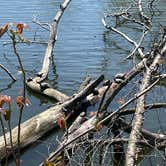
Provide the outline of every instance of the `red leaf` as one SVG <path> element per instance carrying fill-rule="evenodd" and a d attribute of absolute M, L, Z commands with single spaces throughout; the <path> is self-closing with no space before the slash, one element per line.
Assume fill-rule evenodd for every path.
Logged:
<path fill-rule="evenodd" d="M 25 106 L 23 105 L 29 106 L 30 105 L 30 101 L 26 98 L 25 98 L 22 96 L 17 96 L 16 99 L 16 104 L 20 107 Z"/>
<path fill-rule="evenodd" d="M 60 128 L 64 129 L 66 125 L 66 121 L 64 117 L 65 116 L 61 116 L 61 117 L 57 119 L 57 124 Z"/>
<path fill-rule="evenodd" d="M 4 27 L 0 27 L 0 36 L 1 38 L 4 34 L 5 33 L 8 31 L 8 24 L 5 24 Z"/>
<path fill-rule="evenodd" d="M 4 107 L 3 106 L 4 103 L 5 105 L 5 103 L 9 105 L 11 104 L 12 100 L 11 96 L 3 95 L 1 96 L 0 97 L 0 108 Z"/>
<path fill-rule="evenodd" d="M 17 31 L 16 32 L 20 35 L 21 35 L 24 29 L 28 29 L 29 27 L 27 24 L 23 23 L 17 23 L 19 24 L 15 24 Z"/>

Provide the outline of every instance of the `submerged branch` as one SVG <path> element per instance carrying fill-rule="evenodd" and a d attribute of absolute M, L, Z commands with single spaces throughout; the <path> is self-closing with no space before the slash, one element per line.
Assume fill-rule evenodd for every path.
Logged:
<path fill-rule="evenodd" d="M 62 102 L 63 101 L 67 98 L 64 94 L 58 91 L 52 89 L 48 89 L 51 90 L 46 92 L 44 91 L 46 88 L 48 90 L 47 88 L 50 88 L 50 85 L 45 86 L 46 85 L 44 82 L 44 86 L 42 87 L 42 82 L 47 78 L 49 70 L 50 61 L 50 57 L 52 56 L 54 45 L 56 41 L 56 37 L 57 33 L 58 24 L 65 10 L 71 1 L 72 0 L 64 0 L 64 2 L 60 5 L 60 9 L 59 10 L 56 14 L 53 20 L 53 21 L 50 26 L 50 35 L 44 57 L 42 68 L 35 78 L 31 78 L 27 79 L 27 86 L 34 91 L 38 93 L 44 94 L 45 95 L 49 97 L 52 97 L 60 102 L 62 98 Z M 54 91 L 56 93 L 58 93 L 58 95 L 53 95 Z M 44 87 L 44 89 L 43 91 L 43 87 Z"/>
<path fill-rule="evenodd" d="M 0 66 L 10 77 L 13 81 L 16 81 L 16 79 L 11 73 L 4 65 L 0 64 Z"/>

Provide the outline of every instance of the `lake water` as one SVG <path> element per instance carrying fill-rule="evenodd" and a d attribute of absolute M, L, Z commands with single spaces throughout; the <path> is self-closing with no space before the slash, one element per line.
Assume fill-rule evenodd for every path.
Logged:
<path fill-rule="evenodd" d="M 89 74 L 94 78 L 101 74 L 104 74 L 106 78 L 110 79 L 117 73 L 127 71 L 133 65 L 133 61 L 126 61 L 125 57 L 129 54 L 129 50 L 133 48 L 120 37 L 112 32 L 108 33 L 101 22 L 104 13 L 116 11 L 118 7 L 128 5 L 130 1 L 128 0 L 118 1 L 108 0 L 73 0 L 65 12 L 60 22 L 57 35 L 58 39 L 55 45 L 53 60 L 50 67 L 49 77 L 49 81 L 52 86 L 68 95 L 72 95 L 78 88 L 80 84 L 87 74 Z M 24 37 L 30 40 L 33 40 L 34 36 L 42 41 L 47 41 L 49 33 L 31 22 L 34 15 L 42 22 L 50 23 L 59 7 L 61 0 L 51 0 L 47 1 L 43 0 L 31 0 L 28 2 L 24 0 L 14 0 L 10 1 L 6 0 L 1 3 L 0 10 L 0 24 L 1 26 L 9 22 L 24 22 L 29 25 L 30 29 L 24 32 Z M 1 55 L 0 58 L 1 64 L 5 65 L 18 80 L 12 84 L 10 78 L 1 69 L 0 78 L 0 90 L 1 94 L 7 94 L 12 96 L 13 98 L 20 94 L 22 90 L 21 75 L 17 59 L 12 50 L 12 45 L 7 45 L 3 46 L 3 43 L 9 41 L 9 37 L 5 36 L 1 39 L 0 50 Z M 46 45 L 38 44 L 32 44 L 28 46 L 24 44 L 19 44 L 18 49 L 27 77 L 35 75 L 41 68 Z M 43 155 L 47 155 L 48 146 L 48 142 L 51 142 L 51 147 L 54 146 L 55 138 L 63 133 L 59 131 L 53 134 L 42 143 L 34 146 L 23 154 L 22 158 L 24 165 L 37 165 L 43 159 Z M 25 109 L 23 117 L 23 121 L 43 111 L 52 103 L 48 100 L 38 95 L 28 92 L 28 97 L 32 104 L 30 108 Z M 156 25 L 160 22 L 161 24 L 165 24 L 165 0 L 159 0 L 155 7 L 160 10 L 154 18 L 153 20 Z M 124 31 L 129 34 L 131 38 L 137 40 L 140 35 L 140 30 L 134 30 L 125 26 Z M 148 50 L 153 39 L 152 35 L 158 30 L 154 28 L 144 43 Z M 16 108 L 13 114 L 12 126 L 16 126 L 18 119 L 18 113 Z M 154 130 L 159 126 L 157 125 L 152 128 Z M 152 123 L 150 118 L 147 123 Z M 161 121 L 163 115 L 161 113 Z M 157 115 L 151 115 L 152 117 Z"/>

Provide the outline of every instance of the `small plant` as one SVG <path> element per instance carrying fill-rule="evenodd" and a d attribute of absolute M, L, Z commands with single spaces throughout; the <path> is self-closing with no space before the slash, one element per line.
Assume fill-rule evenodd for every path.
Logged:
<path fill-rule="evenodd" d="M 18 166 L 20 162 L 17 162 L 21 159 L 18 159 L 16 154 L 15 153 L 14 147 L 13 144 L 12 132 L 11 125 L 11 117 L 12 111 L 13 111 L 11 106 L 12 104 L 12 100 L 13 100 L 11 96 L 5 95 L 1 95 L 0 98 L 0 121 L 3 133 L 4 140 L 5 144 L 6 156 L 6 165 L 9 165 L 7 164 L 8 162 L 8 152 L 11 151 L 15 162 L 16 166 Z M 24 106 L 28 106 L 30 105 L 30 101 L 22 96 L 17 96 L 15 100 L 17 106 L 20 108 Z M 5 132 L 5 128 L 4 121 L 6 121 L 7 122 L 10 135 L 10 144 L 11 145 L 7 144 L 7 140 Z"/>
<path fill-rule="evenodd" d="M 17 40 L 22 41 L 28 42 L 28 40 L 23 37 L 22 34 L 24 30 L 24 29 L 28 29 L 29 27 L 27 24 L 23 23 L 6 23 L 4 26 L 0 27 L 0 39 L 4 34 L 8 34 L 8 35 L 12 41 L 13 47 L 14 52 L 17 57 L 19 65 L 20 65 L 21 71 L 23 75 L 23 92 L 22 96 L 18 96 L 15 101 L 17 105 L 19 108 L 19 115 L 18 126 L 17 145 L 18 145 L 17 149 L 18 149 L 17 153 L 15 153 L 13 145 L 12 135 L 11 126 L 11 115 L 12 111 L 11 107 L 12 97 L 10 96 L 4 95 L 0 96 L 0 120 L 2 128 L 4 139 L 6 150 L 6 164 L 7 166 L 8 158 L 8 150 L 9 148 L 12 152 L 15 163 L 16 166 L 19 166 L 20 164 L 20 139 L 21 127 L 22 115 L 24 107 L 24 106 L 28 106 L 30 103 L 30 102 L 26 97 L 26 80 L 25 73 L 20 56 L 17 50 L 16 43 L 17 45 Z M 5 119 L 8 123 L 8 125 L 10 136 L 10 147 L 8 147 L 7 143 L 7 139 L 5 134 L 5 130 L 4 123 L 2 118 L 2 114 L 4 117 L 4 121 Z"/>

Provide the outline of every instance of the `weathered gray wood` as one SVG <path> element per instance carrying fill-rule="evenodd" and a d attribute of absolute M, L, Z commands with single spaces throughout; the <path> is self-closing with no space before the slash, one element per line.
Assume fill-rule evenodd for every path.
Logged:
<path fill-rule="evenodd" d="M 132 130 L 129 139 L 129 141 L 126 156 L 125 165 L 128 166 L 134 166 L 137 159 L 138 150 L 137 149 L 137 142 L 139 142 L 141 138 L 139 132 L 140 134 L 141 129 L 143 125 L 144 120 L 145 104 L 145 94 L 140 97 L 139 97 L 137 101 L 136 110 L 132 124 Z M 157 50 L 155 55 L 152 56 L 156 56 L 155 57 L 152 64 L 151 64 L 149 68 L 146 68 L 146 72 L 144 73 L 144 77 L 143 77 L 141 86 L 140 87 L 140 92 L 144 91 L 151 83 L 152 75 L 156 70 L 158 65 L 159 59 L 161 59 L 164 55 L 166 51 L 166 46 L 163 45 L 163 48 L 161 48 L 161 51 Z"/>
<path fill-rule="evenodd" d="M 77 104 L 81 103 L 82 100 L 86 98 L 86 96 L 93 92 L 95 87 L 99 85 L 104 78 L 103 74 L 97 78 L 97 79 L 93 81 L 85 88 L 80 93 L 76 94 L 72 97 L 61 104 L 59 102 L 58 104 L 35 116 L 21 124 L 21 133 L 20 144 L 20 148 L 23 148 L 31 144 L 43 136 L 43 135 L 57 126 L 56 122 L 58 118 L 64 115 L 64 111 L 66 111 L 66 113 L 70 113 Z M 2 160 L 5 156 L 5 148 L 4 139 L 2 135 L 0 138 L 0 160 Z M 17 127 L 12 130 L 13 144 L 13 149 L 16 150 L 17 148 L 17 135 L 18 129 Z M 8 132 L 6 135 L 7 140 L 7 144 L 10 148 L 10 135 Z M 9 152 L 9 156 L 11 154 L 10 150 Z"/>
<path fill-rule="evenodd" d="M 53 50 L 56 39 L 57 30 L 58 26 L 58 24 L 64 12 L 64 11 L 69 4 L 71 0 L 64 0 L 63 4 L 60 5 L 60 9 L 59 10 L 55 16 L 51 24 L 50 33 L 50 35 L 44 57 L 42 68 L 35 78 L 27 79 L 26 83 L 27 83 L 28 88 L 29 88 L 34 91 L 41 94 L 45 95 L 49 97 L 51 97 L 58 101 L 64 101 L 67 97 L 66 95 L 51 88 L 48 88 L 45 90 L 42 89 L 41 82 L 45 80 L 46 79 L 48 75 L 50 62 L 50 58 L 52 55 Z"/>
<path fill-rule="evenodd" d="M 21 124 L 21 135 L 20 142 L 21 148 L 23 148 L 31 144 L 42 136 L 47 132 L 56 127 L 56 119 L 60 116 L 62 115 L 61 108 L 62 110 L 62 105 L 57 105 L 57 106 L 50 108 L 47 110 L 38 115 L 37 115 L 25 122 Z M 1 136 L 0 139 L 0 160 L 2 160 L 5 156 L 5 146 L 3 136 Z M 12 130 L 13 148 L 16 149 L 17 149 L 17 137 L 18 127 L 16 127 Z M 10 137 L 8 132 L 6 135 L 7 140 L 7 144 L 10 148 Z M 10 155 L 10 152 L 9 153 Z"/>
<path fill-rule="evenodd" d="M 144 111 L 151 110 L 155 110 L 159 108 L 166 108 L 166 103 L 155 103 L 153 104 L 149 104 L 145 105 L 144 109 L 146 110 Z M 125 109 L 120 111 L 120 115 L 125 115 L 134 114 L 135 112 L 135 108 L 130 108 L 132 109 Z"/>
<path fill-rule="evenodd" d="M 55 161 L 56 158 L 59 153 L 60 152 L 66 147 L 76 140 L 80 138 L 82 136 L 95 129 L 95 124 L 99 121 L 98 117 L 94 116 L 88 120 L 81 125 L 75 132 L 70 134 L 65 142 L 63 142 L 55 152 L 52 152 L 46 160 L 53 161 Z M 130 80 L 136 75 L 141 72 L 144 67 L 144 63 L 145 59 L 144 59 L 134 67 L 128 72 L 126 73 L 124 77 L 124 81 L 123 82 L 119 84 L 114 81 L 112 83 L 109 90 L 110 95 L 106 102 L 107 103 L 103 105 L 103 108 L 107 108 L 109 104 L 112 100 L 115 95 L 119 92 L 122 87 L 126 85 L 129 81 Z M 91 101 L 92 104 L 96 102 L 94 101 L 99 101 L 101 98 L 104 92 L 107 88 L 107 86 L 105 86 L 99 90 L 99 95 L 98 93 L 97 98 L 93 99 L 93 95 L 88 96 L 87 99 Z M 44 164 L 42 163 L 39 165 L 41 166 Z M 110 115 L 110 119 L 114 117 L 113 116 L 111 117 Z M 119 111 L 120 113 L 120 110 Z M 106 119 L 107 121 L 107 118 Z"/>
<path fill-rule="evenodd" d="M 81 85 L 80 86 L 78 90 L 78 92 L 79 92 L 85 88 L 90 82 L 91 80 L 91 78 L 88 74 L 85 79 Z"/>
<path fill-rule="evenodd" d="M 60 7 L 60 9 L 55 16 L 51 25 L 50 34 L 50 36 L 46 50 L 45 55 L 43 62 L 43 65 L 41 71 L 39 73 L 40 76 L 35 78 L 34 82 L 40 82 L 44 80 L 47 76 L 49 71 L 50 58 L 52 55 L 53 50 L 54 46 L 56 40 L 55 40 L 57 32 L 58 24 L 66 8 L 69 4 L 72 1 L 70 0 L 64 0 L 63 4 Z"/>
<path fill-rule="evenodd" d="M 97 123 L 102 124 L 107 121 L 110 120 L 110 121 L 117 116 L 124 107 L 127 106 L 128 103 L 130 103 L 138 98 L 143 95 L 153 87 L 159 80 L 155 80 L 157 81 L 150 86 L 145 88 L 144 91 L 142 91 L 136 95 L 132 99 L 127 102 L 114 112 L 107 116 L 103 119 L 100 122 L 99 119 L 95 116 L 94 116 L 87 121 L 82 124 L 74 133 L 70 134 L 67 140 L 61 144 L 61 145 L 55 152 L 51 153 L 47 160 L 51 161 L 55 161 L 56 158 L 59 153 L 60 152 L 66 147 L 82 136 L 95 129 L 96 122 Z M 124 78 L 122 82 L 118 84 L 116 81 L 112 82 L 109 92 L 110 93 L 110 97 L 106 100 L 106 102 L 103 106 L 104 109 L 103 110 L 107 108 L 109 104 L 122 87 L 127 84 L 129 80 L 130 80 L 137 74 L 142 71 L 142 69 L 146 67 L 147 58 L 145 57 L 141 62 L 132 69 L 129 72 L 125 73 Z M 164 53 L 164 51 L 160 51 L 163 53 Z M 42 162 L 41 166 L 43 164 Z"/>
<path fill-rule="evenodd" d="M 28 81 L 28 79 L 26 83 L 28 87 L 37 93 L 41 94 L 54 99 L 57 101 L 61 101 L 62 102 L 68 99 L 68 96 L 61 92 L 57 90 L 50 87 L 49 86 L 48 84 L 40 83 L 36 83 L 33 81 Z"/>
<path fill-rule="evenodd" d="M 77 129 L 79 129 L 77 128 L 81 125 L 80 124 L 84 122 L 86 118 L 85 117 L 86 113 L 85 115 L 85 112 L 81 112 L 79 116 L 77 117 L 73 123 L 68 129 L 68 134 L 72 133 L 73 132 Z M 66 137 L 66 134 L 65 135 Z"/>

